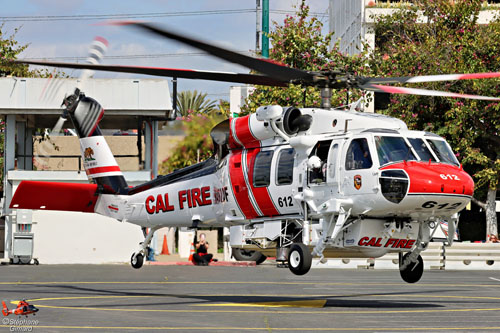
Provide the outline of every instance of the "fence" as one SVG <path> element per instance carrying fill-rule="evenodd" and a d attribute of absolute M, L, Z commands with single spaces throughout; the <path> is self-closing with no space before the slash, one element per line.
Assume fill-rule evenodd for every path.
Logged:
<path fill-rule="evenodd" d="M 438 270 L 500 270 L 500 244 L 490 243 L 454 243 L 451 247 L 447 247 L 440 243 L 430 243 L 426 251 L 421 253 L 424 263 L 425 269 Z M 313 260 L 313 268 L 344 268 L 351 269 L 355 268 L 374 269 L 399 269 L 398 253 L 392 253 L 379 258 L 355 259 L 328 259 L 326 263 L 322 264 L 316 259 Z"/>

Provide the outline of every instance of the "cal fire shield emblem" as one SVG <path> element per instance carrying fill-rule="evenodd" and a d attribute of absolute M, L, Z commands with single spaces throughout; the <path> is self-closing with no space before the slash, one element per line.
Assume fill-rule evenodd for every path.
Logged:
<path fill-rule="evenodd" d="M 361 175 L 355 175 L 354 178 L 354 186 L 358 191 L 361 188 L 362 184 L 362 179 Z"/>

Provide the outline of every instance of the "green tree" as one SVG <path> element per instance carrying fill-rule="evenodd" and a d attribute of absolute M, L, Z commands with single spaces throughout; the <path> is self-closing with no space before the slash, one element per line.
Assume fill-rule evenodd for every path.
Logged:
<path fill-rule="evenodd" d="M 500 21 L 496 19 L 488 25 L 478 25 L 478 19 L 483 0 L 419 0 L 395 11 L 393 15 L 378 17 L 375 24 L 376 46 L 368 61 L 376 76 L 408 76 L 434 74 L 484 72 L 498 72 L 500 68 Z M 487 234 L 498 234 L 495 207 L 495 197 L 500 177 L 500 103 L 483 101 L 421 96 L 393 95 L 386 114 L 403 119 L 410 129 L 430 130 L 446 138 L 453 148 L 467 171 L 473 175 L 476 181 L 476 189 L 473 201 L 486 210 Z M 500 96 L 499 79 L 488 79 L 430 83 L 415 86 L 429 89 L 446 90 L 468 94 Z"/>
<path fill-rule="evenodd" d="M 15 36 L 19 29 L 16 29 L 11 35 L 5 36 L 3 32 L 4 24 L 0 25 L 0 77 L 15 76 L 19 76 L 23 77 L 36 75 L 38 72 L 29 71 L 28 66 L 26 65 L 13 64 L 11 61 L 17 58 L 18 55 L 26 49 L 29 45 L 21 45 L 15 40 Z M 0 121 L 0 180 L 3 185 L 3 173 L 4 153 L 3 149 L 4 145 L 5 122 L 3 118 Z"/>
<path fill-rule="evenodd" d="M 302 0 L 295 16 L 287 15 L 282 25 L 273 21 L 274 29 L 268 34 L 272 45 L 270 52 L 270 59 L 282 64 L 299 69 L 313 71 L 327 71 L 334 70 L 347 71 L 365 75 L 369 73 L 369 67 L 365 66 L 365 52 L 352 56 L 347 56 L 338 51 L 338 42 L 330 49 L 333 33 L 322 35 L 323 23 L 315 17 L 309 18 L 309 8 L 304 0 Z M 275 87 L 259 86 L 247 100 L 246 105 L 242 108 L 244 112 L 254 112 L 259 106 L 264 105 L 276 104 L 284 106 L 298 106 L 319 107 L 321 103 L 320 90 L 309 86 L 305 92 L 303 87 L 296 85 L 290 85 L 286 87 Z M 333 91 L 331 102 L 333 106 L 345 104 L 346 99 L 346 90 Z M 357 98 L 363 93 L 359 91 L 351 91 L 351 99 Z"/>
<path fill-rule="evenodd" d="M 26 49 L 29 45 L 21 45 L 15 40 L 15 36 L 19 30 L 17 27 L 12 34 L 6 37 L 3 32 L 4 24 L 0 25 L 0 77 L 12 76 L 23 77 L 32 76 L 37 73 L 29 70 L 27 65 L 13 64 L 11 61 L 18 58 L 16 57 Z"/>
<path fill-rule="evenodd" d="M 183 91 L 178 94 L 178 110 L 182 116 L 189 116 L 190 112 L 205 113 L 212 111 L 216 108 L 216 102 L 207 99 L 207 94 L 202 94 L 195 90 L 193 91 Z"/>
<path fill-rule="evenodd" d="M 213 144 L 210 135 L 211 129 L 221 121 L 227 118 L 227 110 L 222 107 L 225 103 L 221 102 L 221 107 L 212 111 L 207 113 L 196 113 L 192 111 L 188 111 L 188 115 L 178 118 L 182 122 L 185 138 L 174 148 L 171 156 L 166 159 L 159 165 L 159 174 L 166 174 L 180 168 L 186 167 L 205 160 L 212 156 L 213 152 Z"/>

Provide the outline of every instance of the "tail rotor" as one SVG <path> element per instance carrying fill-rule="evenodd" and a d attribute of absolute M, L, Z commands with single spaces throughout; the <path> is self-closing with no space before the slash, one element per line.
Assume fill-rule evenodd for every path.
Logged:
<path fill-rule="evenodd" d="M 89 54 L 86 59 L 86 63 L 95 65 L 100 63 L 107 50 L 108 44 L 107 39 L 97 36 L 89 47 Z M 61 88 L 62 80 L 51 77 L 48 82 L 39 99 L 46 102 L 58 96 Z M 75 95 L 76 90 L 74 94 L 73 91 L 70 96 L 66 95 L 62 105 L 60 106 L 64 109 L 61 115 L 52 129 L 48 134 L 49 138 L 59 135 L 68 117 L 66 106 L 64 105 L 68 97 Z M 94 70 L 85 69 L 82 72 L 77 82 L 76 88 L 78 91 L 77 96 L 83 84 L 94 74 Z M 39 149 L 39 155 L 44 156 L 48 156 L 53 145 L 46 140 L 41 145 Z M 36 159 L 37 167 L 43 169 L 47 164 L 46 160 Z"/>

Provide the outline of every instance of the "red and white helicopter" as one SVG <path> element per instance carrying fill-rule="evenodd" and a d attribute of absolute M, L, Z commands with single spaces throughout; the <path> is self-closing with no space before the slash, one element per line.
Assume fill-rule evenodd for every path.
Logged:
<path fill-rule="evenodd" d="M 473 180 L 462 168 L 447 142 L 440 136 L 427 132 L 409 130 L 403 121 L 379 114 L 357 112 L 360 102 L 338 108 L 330 108 L 331 89 L 354 88 L 378 92 L 500 100 L 496 98 L 420 89 L 395 87 L 385 84 L 440 81 L 500 77 L 500 73 L 490 73 L 387 78 L 367 78 L 339 72 L 309 72 L 243 55 L 165 30 L 149 23 L 126 22 L 118 24 L 127 25 L 198 48 L 212 55 L 247 67 L 262 74 L 246 74 L 174 69 L 32 61 L 19 61 L 28 64 L 244 83 L 275 86 L 286 86 L 291 83 L 322 88 L 323 108 L 299 108 L 274 105 L 259 107 L 255 114 L 226 120 L 214 127 L 211 134 L 214 144 L 214 155 L 209 159 L 132 188 L 128 186 L 98 126 L 104 112 L 98 102 L 78 91 L 65 99 L 65 117 L 70 117 L 79 136 L 85 169 L 92 184 L 57 183 L 22 181 L 12 200 L 10 208 L 40 209 L 93 212 L 152 229 L 130 260 L 134 268 L 141 267 L 149 243 L 155 230 L 164 227 L 231 226 L 231 244 L 239 248 L 257 248 L 264 253 L 279 251 L 286 254 L 290 270 L 299 275 L 307 273 L 311 266 L 313 256 L 323 258 L 362 258 L 379 257 L 389 253 L 399 253 L 400 272 L 404 281 L 411 283 L 417 282 L 423 274 L 423 262 L 420 253 L 427 248 L 436 225 L 445 219 L 449 225 L 448 236 L 451 244 L 459 212 L 470 202 L 474 187 Z"/>

